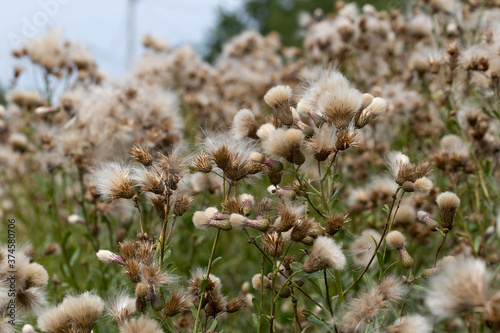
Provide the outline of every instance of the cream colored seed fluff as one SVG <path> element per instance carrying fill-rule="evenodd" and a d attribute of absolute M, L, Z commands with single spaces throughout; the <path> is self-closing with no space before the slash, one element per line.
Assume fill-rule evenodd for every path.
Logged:
<path fill-rule="evenodd" d="M 404 235 L 400 232 L 395 230 L 396 231 L 391 231 L 388 235 L 387 233 L 386 240 L 388 245 L 395 249 L 401 249 L 405 247 L 405 239 Z"/>

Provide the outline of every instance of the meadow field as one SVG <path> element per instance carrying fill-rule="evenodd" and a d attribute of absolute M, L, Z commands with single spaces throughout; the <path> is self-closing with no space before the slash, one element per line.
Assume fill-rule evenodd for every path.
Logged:
<path fill-rule="evenodd" d="M 422 0 L 414 8 L 378 10 L 373 6 L 336 1 L 330 12 L 303 13 L 297 33 L 303 37 L 302 47 L 284 45 L 276 31 L 265 35 L 250 29 L 227 41 L 214 61 L 208 62 L 190 46 L 172 47 L 154 32 L 143 37 L 144 53 L 120 79 L 107 77 L 89 51 L 77 41 L 68 40 L 60 30 L 51 30 L 11 51 L 13 57 L 28 64 L 41 78 L 40 90 L 25 90 L 17 84 L 27 69 L 16 65 L 0 116 L 0 333 L 22 333 L 297 332 L 365 333 L 496 332 L 500 330 L 500 36 L 500 1 Z"/>

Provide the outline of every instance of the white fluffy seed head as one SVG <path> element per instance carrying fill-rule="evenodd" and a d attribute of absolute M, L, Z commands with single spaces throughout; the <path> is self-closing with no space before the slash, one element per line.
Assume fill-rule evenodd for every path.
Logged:
<path fill-rule="evenodd" d="M 132 318 L 126 321 L 120 329 L 119 333 L 163 333 L 163 331 L 160 327 L 159 323 L 155 320 L 147 317 L 144 315 L 139 316 L 141 317 L 136 318 Z"/>
<path fill-rule="evenodd" d="M 249 157 L 249 160 L 258 163 L 263 163 L 265 159 L 264 155 L 261 154 L 257 152 L 252 152 Z"/>
<path fill-rule="evenodd" d="M 254 132 L 256 128 L 257 124 L 256 125 L 255 117 L 252 111 L 248 109 L 243 109 L 238 111 L 233 120 L 232 131 L 237 137 L 241 139 L 247 136 L 253 131 Z"/>
<path fill-rule="evenodd" d="M 455 210 L 459 207 L 460 203 L 460 199 L 459 198 L 455 193 L 447 191 L 440 194 L 436 199 L 436 201 L 440 209 L 455 209 Z"/>
<path fill-rule="evenodd" d="M 264 288 L 265 289 L 269 289 L 271 286 L 271 281 L 265 276 L 262 277 L 261 274 L 255 274 L 252 278 L 252 285 L 254 289 L 260 289 L 262 285 Z M 263 285 L 262 283 L 263 281 Z"/>
<path fill-rule="evenodd" d="M 257 133 L 256 133 L 259 138 L 263 140 L 267 139 L 272 132 L 276 130 L 275 126 L 274 125 L 270 123 L 267 123 L 263 125 L 257 130 Z"/>
<path fill-rule="evenodd" d="M 290 86 L 286 85 L 279 85 L 272 88 L 266 93 L 264 97 L 264 101 L 270 106 L 276 109 L 279 105 L 287 103 L 291 98 L 292 96 L 292 90 Z"/>
<path fill-rule="evenodd" d="M 289 142 L 291 145 L 298 146 L 301 144 L 302 138 L 302 131 L 298 129 L 293 129 L 293 128 L 287 130 L 284 135 L 285 140 Z"/>
<path fill-rule="evenodd" d="M 386 329 L 386 333 L 431 333 L 433 328 L 432 323 L 426 318 L 418 314 L 410 315 L 396 319 L 394 323 Z"/>
<path fill-rule="evenodd" d="M 423 177 L 418 179 L 414 182 L 415 188 L 416 190 L 422 193 L 427 194 L 429 193 L 433 186 L 433 185 L 432 181 L 428 178 L 427 177 Z"/>
<path fill-rule="evenodd" d="M 33 326 L 28 324 L 24 325 L 22 329 L 22 333 L 36 333 L 36 332 Z"/>
<path fill-rule="evenodd" d="M 386 100 L 383 98 L 377 97 L 372 100 L 372 101 L 367 108 L 367 113 L 368 113 L 373 117 L 377 117 L 385 113 L 388 105 Z"/>
<path fill-rule="evenodd" d="M 234 213 L 230 215 L 230 222 L 233 227 L 243 227 L 246 219 L 244 216 L 239 214 Z"/>
<path fill-rule="evenodd" d="M 318 99 L 318 108 L 322 116 L 326 119 L 328 123 L 332 124 L 339 129 L 347 129 L 356 112 L 360 109 L 363 101 L 363 95 L 356 89 L 351 88 L 348 86 L 338 86 L 323 95 Z"/>
<path fill-rule="evenodd" d="M 108 250 L 99 250 L 96 254 L 97 257 L 101 262 L 108 263 L 114 262 L 114 260 L 116 256 L 117 255 Z"/>
<path fill-rule="evenodd" d="M 364 109 L 369 106 L 372 102 L 374 98 L 374 96 L 368 93 L 364 93 L 362 102 L 361 109 Z"/>
<path fill-rule="evenodd" d="M 312 249 L 310 254 L 308 258 L 304 264 L 304 271 L 310 273 L 327 268 L 338 270 L 342 270 L 345 266 L 346 262 L 346 258 L 340 246 L 336 244 L 334 240 L 328 237 L 320 236 L 315 241 Z"/>
<path fill-rule="evenodd" d="M 208 207 L 207 209 L 206 207 L 205 213 L 209 219 L 211 219 L 215 216 L 214 215 L 218 213 L 218 209 L 214 207 Z"/>
<path fill-rule="evenodd" d="M 248 202 L 252 204 L 252 206 L 255 202 L 254 196 L 251 195 L 246 193 L 243 193 L 238 196 L 239 201 L 242 203 Z"/>
<path fill-rule="evenodd" d="M 438 273 L 430 278 L 428 290 L 425 301 L 434 316 L 441 319 L 467 313 L 473 312 L 480 308 L 484 307 L 488 297 L 488 287 L 490 275 L 483 260 L 472 257 L 459 257 L 458 260 L 450 260 L 444 263 L 438 265 L 439 269 Z"/>
<path fill-rule="evenodd" d="M 84 292 L 83 294 L 76 296 L 66 296 L 60 306 L 67 314 L 71 322 L 82 331 L 89 331 L 95 325 L 104 308 L 104 302 L 98 295 L 92 292 Z"/>
<path fill-rule="evenodd" d="M 277 193 L 278 189 L 278 187 L 273 185 L 269 185 L 271 186 L 268 186 L 267 190 L 269 194 L 275 195 Z"/>
<path fill-rule="evenodd" d="M 71 224 L 81 223 L 85 223 L 85 220 L 80 216 L 76 214 L 73 214 L 67 217 L 67 222 Z"/>
<path fill-rule="evenodd" d="M 194 213 L 193 216 L 192 220 L 195 227 L 195 228 L 200 229 L 205 229 L 209 227 L 209 221 L 210 219 L 205 212 L 199 211 L 198 211 Z"/>
<path fill-rule="evenodd" d="M 387 163 L 389 170 L 395 179 L 396 178 L 397 178 L 399 171 L 402 166 L 410 163 L 410 160 L 408 156 L 399 151 L 391 151 L 388 155 L 387 159 Z"/>
<path fill-rule="evenodd" d="M 388 245 L 397 250 L 405 248 L 405 236 L 400 232 L 396 230 L 395 230 L 386 235 L 386 240 Z"/>

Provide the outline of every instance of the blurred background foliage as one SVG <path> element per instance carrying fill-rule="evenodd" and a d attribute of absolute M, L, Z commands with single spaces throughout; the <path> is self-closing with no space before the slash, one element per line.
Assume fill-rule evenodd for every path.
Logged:
<path fill-rule="evenodd" d="M 205 46 L 205 59 L 212 62 L 222 50 L 222 45 L 228 40 L 245 30 L 252 29 L 258 31 L 264 35 L 274 31 L 280 34 L 282 44 L 286 46 L 301 46 L 302 40 L 299 17 L 301 13 L 313 14 L 316 9 L 320 10 L 324 13 L 330 13 L 335 11 L 335 5 L 336 1 L 314 0 L 243 0 L 241 5 L 235 9 L 227 9 L 222 6 L 219 7 L 218 12 L 217 19 L 208 35 Z M 372 4 L 379 10 L 383 9 L 394 8 L 402 9 L 401 6 L 408 6 L 404 0 L 395 0 L 389 1 L 375 0 L 371 1 L 363 0 L 358 0 L 357 3 L 361 6 L 368 3 Z"/>

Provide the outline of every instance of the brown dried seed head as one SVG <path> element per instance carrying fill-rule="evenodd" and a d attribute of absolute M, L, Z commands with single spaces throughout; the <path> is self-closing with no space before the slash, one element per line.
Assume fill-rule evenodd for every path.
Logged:
<path fill-rule="evenodd" d="M 282 237 L 279 236 L 277 232 L 267 232 L 269 233 L 265 233 L 262 239 L 263 244 L 265 248 L 269 253 L 272 257 L 277 257 L 281 256 L 283 249 L 283 242 Z"/>
<path fill-rule="evenodd" d="M 208 156 L 205 152 L 201 152 L 199 155 L 195 156 L 193 162 L 193 166 L 197 171 L 205 173 L 208 173 L 212 171 L 212 164 Z"/>
<path fill-rule="evenodd" d="M 160 195 L 159 196 L 153 197 L 151 200 L 153 206 L 158 216 L 161 220 L 164 220 L 165 218 L 165 208 L 167 204 L 167 200 L 166 196 Z"/>
<path fill-rule="evenodd" d="M 136 255 L 136 248 L 134 242 L 130 241 L 126 241 L 122 243 L 120 243 L 120 250 L 122 254 L 122 257 L 125 262 L 131 259 L 135 259 Z"/>
<path fill-rule="evenodd" d="M 244 293 L 240 292 L 238 296 L 232 299 L 227 303 L 226 310 L 227 313 L 232 313 L 236 312 L 242 308 L 246 306 L 247 303 L 246 299 L 246 295 Z"/>
<path fill-rule="evenodd" d="M 132 283 L 137 283 L 141 281 L 140 270 L 140 265 L 138 260 L 136 259 L 131 259 L 126 261 L 124 265 L 125 269 L 125 273 Z"/>
<path fill-rule="evenodd" d="M 139 144 L 140 143 L 136 143 L 131 149 L 129 153 L 135 160 L 145 166 L 149 166 L 153 163 L 153 159 L 152 155 L 148 152 L 147 147 L 142 148 Z"/>
<path fill-rule="evenodd" d="M 189 303 L 188 299 L 182 292 L 176 291 L 171 291 L 170 293 L 170 297 L 166 303 L 165 306 L 165 315 L 168 317 L 172 317 L 188 309 L 189 307 Z"/>
<path fill-rule="evenodd" d="M 339 215 L 337 215 L 332 217 L 328 217 L 326 223 L 325 228 L 325 232 L 329 235 L 334 235 L 338 232 L 344 228 L 345 223 L 347 223 L 347 216 Z"/>
<path fill-rule="evenodd" d="M 175 216 L 182 216 L 189 208 L 194 199 L 190 195 L 184 194 L 180 194 L 175 201 L 173 209 Z"/>

